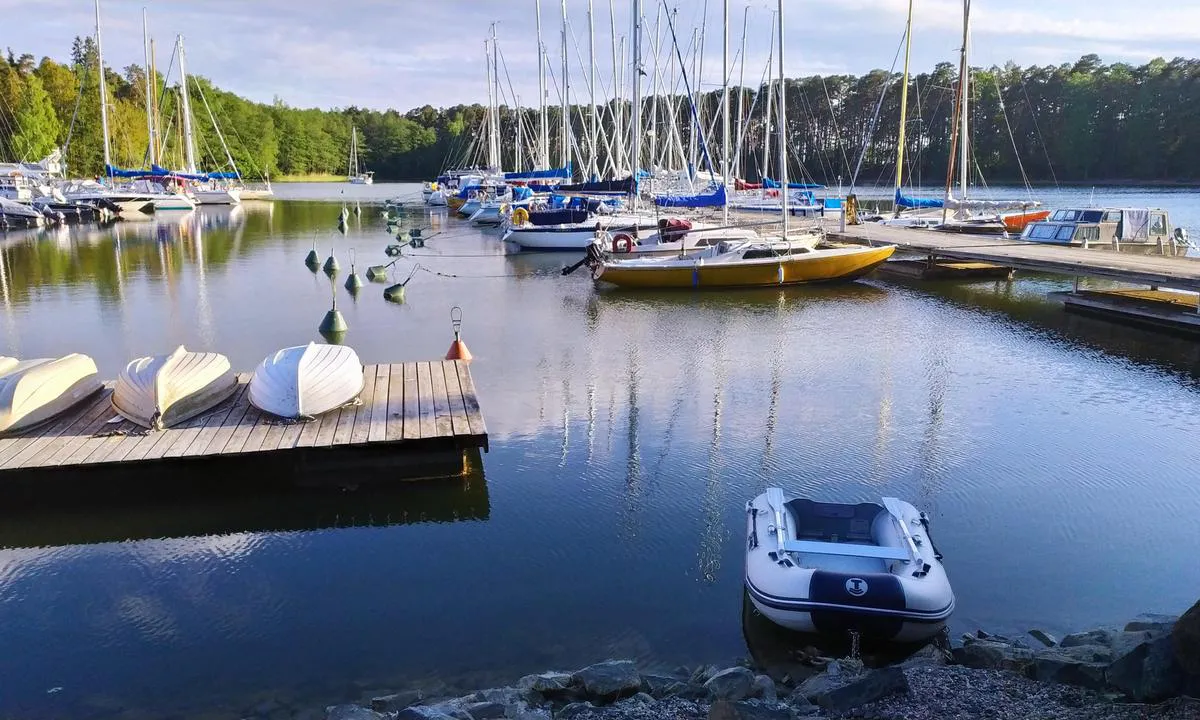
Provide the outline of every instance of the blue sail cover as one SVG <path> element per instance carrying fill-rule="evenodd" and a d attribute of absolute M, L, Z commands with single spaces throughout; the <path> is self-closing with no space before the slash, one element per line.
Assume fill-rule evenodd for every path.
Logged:
<path fill-rule="evenodd" d="M 157 176 L 171 176 L 194 180 L 229 179 L 240 179 L 240 174 L 233 172 L 229 172 L 187 173 L 179 171 L 172 171 L 153 164 L 149 173 L 142 173 Z"/>
<path fill-rule="evenodd" d="M 919 209 L 930 208 L 944 208 L 944 201 L 940 199 L 931 199 L 913 198 L 904 196 L 898 187 L 895 192 L 895 204 L 897 208 Z"/>
<path fill-rule="evenodd" d="M 572 175 L 572 164 L 568 163 L 564 168 L 554 168 L 543 170 L 508 172 L 503 175 L 506 180 L 556 179 L 559 178 L 571 179 Z"/>
<path fill-rule="evenodd" d="M 558 190 L 564 192 L 593 193 L 604 193 L 637 194 L 637 181 L 631 176 L 620 180 L 614 180 L 560 185 Z"/>
<path fill-rule="evenodd" d="M 685 207 L 690 208 L 713 207 L 721 207 L 727 204 L 726 188 L 722 185 L 717 187 L 716 191 L 703 194 L 687 196 L 655 196 L 655 204 L 660 207 Z"/>
<path fill-rule="evenodd" d="M 128 178 L 135 178 L 151 176 L 165 176 L 170 173 L 157 166 L 153 165 L 150 170 L 140 169 L 124 169 L 109 165 L 105 165 L 105 173 L 107 177 Z"/>
<path fill-rule="evenodd" d="M 805 190 L 824 189 L 824 185 L 817 184 L 795 183 L 788 183 L 789 189 L 798 189 Z M 781 186 L 778 181 L 764 177 L 762 180 L 763 187 L 769 189 L 777 189 Z"/>

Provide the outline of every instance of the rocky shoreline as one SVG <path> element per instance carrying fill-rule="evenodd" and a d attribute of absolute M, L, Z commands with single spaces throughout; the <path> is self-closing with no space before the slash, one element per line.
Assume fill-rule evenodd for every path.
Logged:
<path fill-rule="evenodd" d="M 546 672 L 523 677 L 513 686 L 487 689 L 457 697 L 443 697 L 416 690 L 364 697 L 360 702 L 299 710 L 273 708 L 269 720 L 538 720 L 794 720 L 827 718 L 874 720 L 992 719 L 1117 720 L 1195 720 L 1200 717 L 1200 610 L 1199 602 L 1182 616 L 1140 616 L 1120 628 L 1100 628 L 1059 638 L 1034 629 L 1027 638 L 1009 638 L 980 631 L 953 644 L 928 645 L 898 664 L 868 667 L 860 659 L 834 659 L 804 652 L 803 677 L 773 674 L 747 666 L 683 668 L 663 673 L 640 670 L 631 660 L 609 660 L 572 672 Z"/>

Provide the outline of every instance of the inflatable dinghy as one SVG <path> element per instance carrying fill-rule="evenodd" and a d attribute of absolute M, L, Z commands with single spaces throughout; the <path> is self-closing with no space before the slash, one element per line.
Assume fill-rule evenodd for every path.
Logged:
<path fill-rule="evenodd" d="M 764 616 L 783 627 L 802 632 L 827 634 L 854 631 L 874 639 L 906 643 L 924 641 L 942 632 L 956 602 L 938 552 L 930 539 L 928 518 L 910 504 L 894 498 L 883 498 L 882 505 L 873 503 L 845 504 L 817 502 L 806 498 L 786 498 L 780 488 L 771 488 L 746 504 L 748 529 L 745 584 L 752 602 Z"/>

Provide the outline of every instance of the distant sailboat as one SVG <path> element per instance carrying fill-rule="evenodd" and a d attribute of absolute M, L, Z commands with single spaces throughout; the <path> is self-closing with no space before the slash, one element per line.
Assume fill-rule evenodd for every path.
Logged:
<path fill-rule="evenodd" d="M 352 127 L 352 135 L 349 160 L 348 173 L 348 182 L 355 184 L 369 185 L 373 184 L 373 171 L 364 171 L 360 170 L 360 166 L 357 143 L 357 134 L 356 127 Z"/>

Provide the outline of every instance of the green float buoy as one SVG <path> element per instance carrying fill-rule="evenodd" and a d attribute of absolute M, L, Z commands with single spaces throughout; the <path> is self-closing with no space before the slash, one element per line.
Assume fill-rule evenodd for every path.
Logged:
<path fill-rule="evenodd" d="M 385 288 L 383 293 L 384 299 L 391 302 L 402 303 L 405 301 L 405 283 L 398 283 Z"/>
<path fill-rule="evenodd" d="M 337 273 L 339 265 L 332 249 L 331 250 L 331 254 L 325 262 L 323 266 L 324 271 L 326 274 L 331 276 Z"/>
<path fill-rule="evenodd" d="M 315 243 L 314 241 L 313 247 L 305 258 L 305 263 L 308 268 L 314 272 L 320 267 L 320 263 L 319 256 L 316 250 Z"/>
<path fill-rule="evenodd" d="M 344 338 L 348 330 L 348 325 L 336 305 L 336 292 L 332 280 L 330 284 L 332 301 L 331 308 L 324 316 L 318 328 L 319 333 L 330 343 L 337 344 Z"/>
<path fill-rule="evenodd" d="M 356 203 L 354 210 L 354 214 L 359 217 L 361 214 L 361 208 L 360 204 L 357 200 Z"/>
<path fill-rule="evenodd" d="M 369 266 L 366 273 L 366 278 L 372 282 L 382 282 L 387 280 L 387 266 L 383 265 L 378 266 Z"/>
<path fill-rule="evenodd" d="M 355 250 L 351 247 L 351 272 L 344 285 L 345 289 L 352 295 L 355 295 L 364 284 L 362 277 L 357 274 L 355 264 Z"/>

